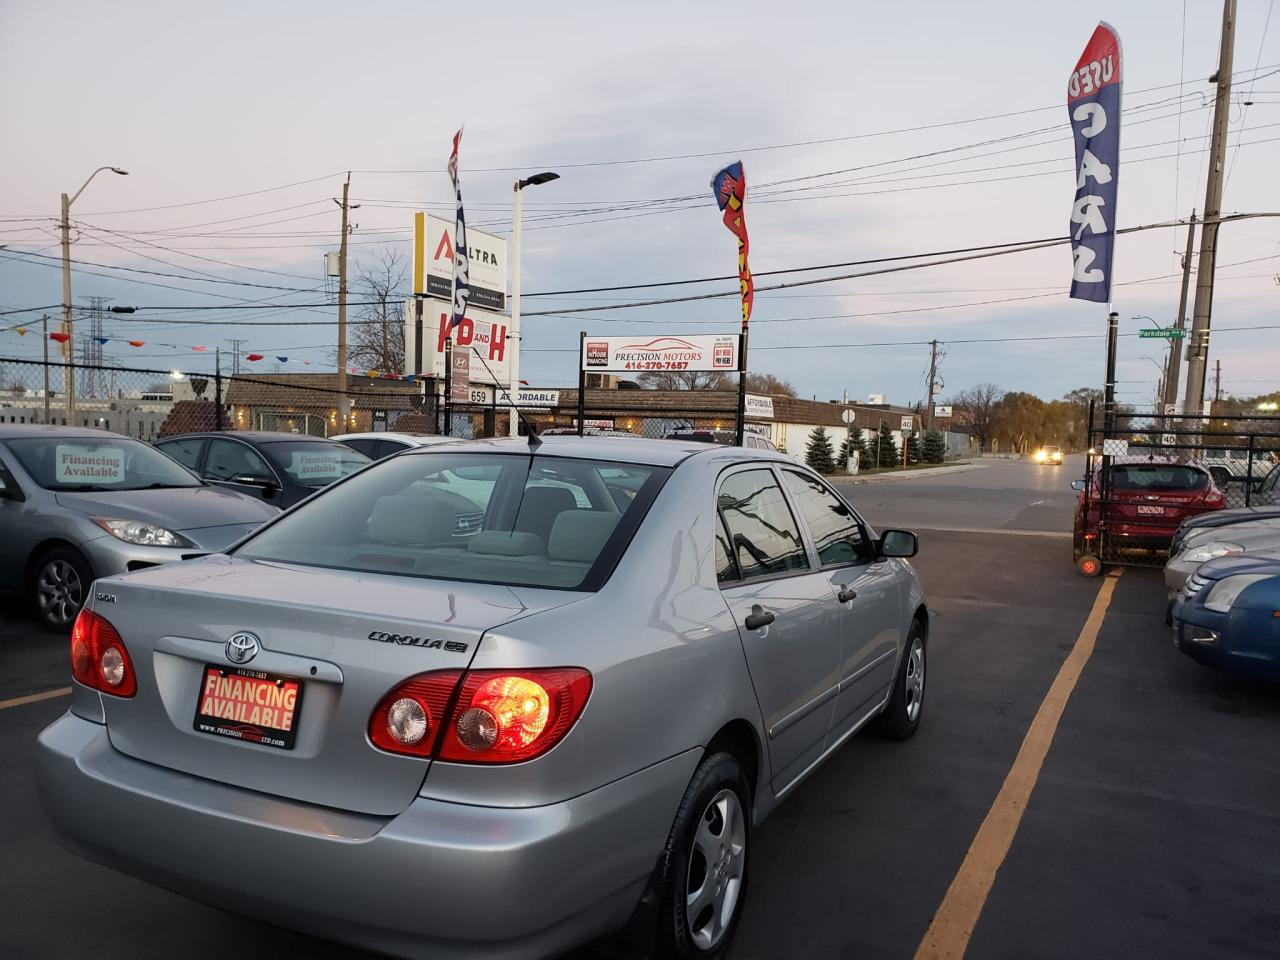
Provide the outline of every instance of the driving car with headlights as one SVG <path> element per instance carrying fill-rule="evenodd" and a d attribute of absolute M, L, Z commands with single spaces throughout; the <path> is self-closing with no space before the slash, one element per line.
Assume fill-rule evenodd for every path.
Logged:
<path fill-rule="evenodd" d="M 1266 680 L 1280 680 L 1280 548 L 1223 557 L 1207 562 L 1190 576 L 1174 604 L 1172 620 L 1175 641 L 1179 649 L 1203 665 Z"/>
<path fill-rule="evenodd" d="M 756 827 L 818 766 L 864 725 L 892 740 L 912 737 L 922 719 L 930 616 L 910 558 L 918 543 L 909 531 L 876 532 L 816 473 L 779 454 L 704 443 L 613 437 L 475 441 L 406 451 L 339 480 L 220 556 L 99 582 L 70 639 L 74 686 L 69 711 L 39 736 L 37 779 L 43 806 L 65 842 L 92 859 L 234 912 L 372 950 L 410 957 L 543 958 L 618 931 L 639 955 L 687 958 L 724 957 L 742 913 Z M 479 510 L 480 521 L 460 534 L 459 513 Z"/>
<path fill-rule="evenodd" d="M 1060 447 L 1055 445 L 1048 445 L 1037 450 L 1034 458 L 1037 463 L 1055 465 L 1061 465 L 1063 461 L 1063 453 Z"/>
<path fill-rule="evenodd" d="M 68 630 L 83 604 L 94 579 L 221 551 L 280 511 L 250 497 L 205 484 L 183 466 L 141 441 L 95 429 L 5 424 L 0 431 L 0 590 L 29 595 L 42 624 L 52 630 Z"/>

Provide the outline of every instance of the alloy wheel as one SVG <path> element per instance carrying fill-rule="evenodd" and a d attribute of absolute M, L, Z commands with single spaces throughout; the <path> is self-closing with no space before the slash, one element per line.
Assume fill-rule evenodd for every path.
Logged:
<path fill-rule="evenodd" d="M 722 940 L 733 918 L 741 894 L 745 867 L 746 841 L 746 825 L 743 809 L 736 791 L 726 788 L 719 791 L 706 807 L 699 819 L 690 854 L 686 884 L 686 917 L 691 940 L 700 950 L 711 950 Z"/>
<path fill-rule="evenodd" d="M 84 598 L 84 588 L 79 575 L 72 564 L 65 560 L 55 558 L 43 567 L 37 580 L 37 600 L 41 613 L 50 623 L 60 626 L 69 625 L 78 613 Z"/>
<path fill-rule="evenodd" d="M 913 639 L 908 657 L 905 681 L 905 706 L 908 720 L 914 723 L 920 713 L 924 689 L 925 673 L 925 649 L 922 639 L 918 637 Z"/>

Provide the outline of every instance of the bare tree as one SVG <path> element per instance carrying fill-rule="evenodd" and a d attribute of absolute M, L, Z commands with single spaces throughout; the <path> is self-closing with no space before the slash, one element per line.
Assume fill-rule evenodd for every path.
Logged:
<path fill-rule="evenodd" d="M 748 392 L 757 394 L 778 396 L 797 397 L 797 392 L 790 382 L 776 377 L 772 374 L 747 372 L 746 377 L 746 387 Z M 737 385 L 736 380 L 727 379 L 722 389 L 736 389 Z"/>
<path fill-rule="evenodd" d="M 1002 388 L 992 383 L 983 383 L 959 392 L 948 402 L 954 407 L 956 416 L 961 424 L 968 426 L 981 449 L 986 447 L 993 435 L 1000 401 L 1004 394 Z"/>
<path fill-rule="evenodd" d="M 404 294 L 401 288 L 407 279 L 408 267 L 404 254 L 397 247 L 385 246 L 378 249 L 371 262 L 363 260 L 357 267 L 354 286 L 357 300 L 367 301 L 355 315 L 357 322 L 351 326 L 348 358 L 350 365 L 384 372 L 400 373 L 404 370 L 405 346 L 403 311 Z"/>
<path fill-rule="evenodd" d="M 736 381 L 730 379 L 721 371 L 646 371 L 636 376 L 636 381 L 643 389 L 666 390 L 718 390 L 724 388 L 726 384 L 736 385 Z"/>

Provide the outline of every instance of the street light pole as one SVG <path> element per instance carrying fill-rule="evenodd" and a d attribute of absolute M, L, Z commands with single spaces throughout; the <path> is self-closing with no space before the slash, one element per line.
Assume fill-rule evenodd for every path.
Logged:
<path fill-rule="evenodd" d="M 543 172 L 524 179 L 515 180 L 513 191 L 512 278 L 510 340 L 513 347 L 510 365 L 510 388 L 508 394 L 509 408 L 509 436 L 517 436 L 519 431 L 519 417 L 516 406 L 516 399 L 519 389 L 519 373 L 521 346 L 520 317 L 521 277 L 521 244 L 522 192 L 525 187 L 538 185 L 559 179 L 559 174 L 552 172 Z"/>
<path fill-rule="evenodd" d="M 73 358 L 74 343 L 72 311 L 69 216 L 72 205 L 98 173 L 108 170 L 118 175 L 128 175 L 128 171 L 112 166 L 102 166 L 93 171 L 80 188 L 73 195 L 61 194 L 61 213 L 60 218 L 62 258 L 63 304 L 63 332 L 67 336 L 61 347 L 64 363 L 64 389 L 66 401 L 67 423 L 72 424 L 75 413 L 75 396 Z"/>

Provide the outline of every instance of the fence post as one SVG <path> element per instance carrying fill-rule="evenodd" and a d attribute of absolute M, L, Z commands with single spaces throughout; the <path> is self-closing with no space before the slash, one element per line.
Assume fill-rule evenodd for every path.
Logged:
<path fill-rule="evenodd" d="M 223 414 L 223 401 L 222 380 L 220 372 L 220 357 L 217 351 L 215 354 L 215 430 L 220 432 L 224 429 Z"/>
<path fill-rule="evenodd" d="M 1245 489 L 1245 506 L 1251 506 L 1251 496 L 1254 485 L 1253 462 L 1254 464 L 1254 434 L 1251 433 L 1247 435 L 1248 442 L 1247 457 L 1247 467 Z"/>
<path fill-rule="evenodd" d="M 580 437 L 584 435 L 585 417 L 586 406 L 585 402 L 586 382 L 584 353 L 586 332 L 581 330 L 578 369 L 577 426 L 577 432 Z"/>

